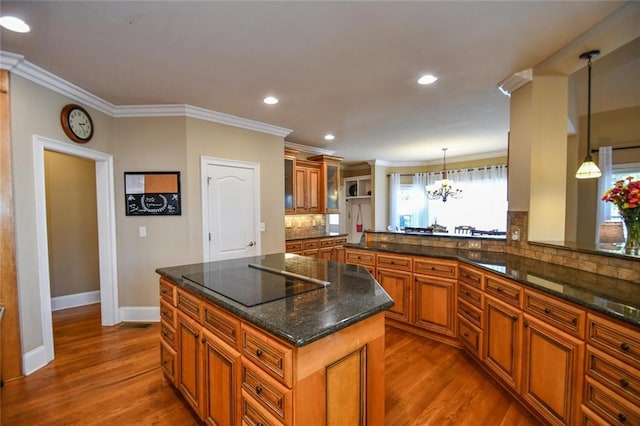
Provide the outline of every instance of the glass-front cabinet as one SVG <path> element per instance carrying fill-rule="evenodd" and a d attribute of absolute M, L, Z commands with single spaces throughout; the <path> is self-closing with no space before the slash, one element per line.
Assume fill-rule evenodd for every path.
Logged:
<path fill-rule="evenodd" d="M 289 155 L 288 156 L 285 151 L 284 166 L 284 196 L 285 214 L 295 214 L 294 185 L 294 175 L 296 159 L 295 156 Z"/>
<path fill-rule="evenodd" d="M 322 162 L 320 192 L 321 190 L 321 211 L 324 213 L 339 213 L 339 195 L 340 173 L 340 167 L 342 159 L 343 158 L 324 155 L 319 155 L 317 156 L 309 157 L 308 160 Z"/>

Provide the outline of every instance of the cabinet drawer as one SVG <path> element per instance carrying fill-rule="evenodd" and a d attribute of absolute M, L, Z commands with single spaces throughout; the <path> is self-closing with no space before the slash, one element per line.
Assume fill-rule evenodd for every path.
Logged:
<path fill-rule="evenodd" d="M 164 299 L 160 299 L 160 314 L 161 322 L 164 322 L 174 329 L 176 329 L 177 325 L 177 313 L 174 307 L 168 303 Z"/>
<path fill-rule="evenodd" d="M 504 280 L 486 276 L 485 279 L 485 292 L 500 300 L 522 309 L 521 303 L 523 298 L 522 295 L 523 291 L 521 286 L 517 284 L 508 282 Z"/>
<path fill-rule="evenodd" d="M 479 358 L 481 357 L 482 351 L 482 345 L 483 341 L 482 330 L 476 327 L 466 320 L 466 317 L 459 315 L 458 318 L 458 336 L 459 338 L 470 353 Z"/>
<path fill-rule="evenodd" d="M 468 303 L 482 310 L 484 306 L 484 294 L 479 290 L 460 282 L 458 282 L 458 295 L 459 299 L 463 300 Z"/>
<path fill-rule="evenodd" d="M 601 417 L 609 424 L 640 425 L 640 411 L 637 406 L 634 406 L 612 391 L 606 388 L 588 376 L 585 379 L 585 396 L 584 403 L 588 408 Z"/>
<path fill-rule="evenodd" d="M 625 362 L 637 369 L 640 369 L 640 332 L 633 330 L 626 326 L 613 322 L 592 314 L 587 314 L 587 338 L 588 342 L 608 353 Z"/>
<path fill-rule="evenodd" d="M 609 424 L 590 410 L 585 405 L 581 405 L 582 416 L 579 424 L 583 426 L 609 426 Z"/>
<path fill-rule="evenodd" d="M 375 253 L 373 253 L 358 251 L 347 250 L 346 255 L 346 263 L 361 265 L 365 265 L 375 267 L 376 257 Z"/>
<path fill-rule="evenodd" d="M 242 399 L 241 403 L 242 423 L 243 426 L 282 426 L 283 424 L 268 413 L 244 390 L 242 390 Z"/>
<path fill-rule="evenodd" d="M 166 324 L 165 322 L 161 321 L 161 336 L 163 340 L 170 346 L 174 349 L 176 349 L 177 339 L 177 335 L 175 329 Z"/>
<path fill-rule="evenodd" d="M 240 331 L 240 321 L 236 318 L 220 309 L 212 305 L 205 303 L 203 306 L 203 325 L 215 335 L 231 346 L 237 349 L 238 347 Z"/>
<path fill-rule="evenodd" d="M 292 348 L 277 341 L 257 330 L 243 323 L 241 326 L 241 349 L 242 355 L 248 358 L 274 378 L 290 388 L 292 385 L 292 357 L 293 353 Z"/>
<path fill-rule="evenodd" d="M 317 240 L 304 240 L 302 243 L 303 250 L 307 250 L 316 249 L 320 247 L 319 240 L 315 239 Z"/>
<path fill-rule="evenodd" d="M 410 257 L 398 256 L 393 256 L 378 254 L 377 257 L 377 267 L 380 268 L 394 269 L 398 270 L 411 271 L 412 265 L 412 260 Z"/>
<path fill-rule="evenodd" d="M 200 322 L 202 310 L 202 301 L 198 298 L 178 289 L 177 294 L 177 302 L 176 304 L 179 309 L 194 319 Z"/>
<path fill-rule="evenodd" d="M 543 295 L 525 288 L 524 295 L 524 311 L 572 335 L 584 339 L 584 328 L 586 313 L 584 310 L 559 301 L 551 297 Z"/>
<path fill-rule="evenodd" d="M 319 247 L 322 248 L 329 247 L 333 247 L 335 244 L 334 239 L 332 238 L 325 238 L 319 240 Z"/>
<path fill-rule="evenodd" d="M 459 275 L 458 279 L 468 285 L 481 289 L 483 288 L 483 275 L 482 273 L 464 265 L 459 265 Z"/>
<path fill-rule="evenodd" d="M 458 314 L 463 316 L 472 323 L 481 329 L 485 328 L 483 320 L 484 318 L 483 311 L 467 303 L 463 300 L 459 300 L 458 307 Z"/>
<path fill-rule="evenodd" d="M 161 277 L 159 281 L 160 285 L 160 294 L 161 298 L 170 304 L 176 306 L 176 285 L 165 279 Z"/>
<path fill-rule="evenodd" d="M 161 360 L 161 367 L 165 376 L 172 384 L 176 383 L 175 379 L 176 365 L 176 351 L 163 342 L 161 342 L 160 350 Z"/>
<path fill-rule="evenodd" d="M 413 271 L 416 273 L 440 277 L 453 279 L 457 278 L 457 264 L 453 263 L 433 261 L 428 259 L 415 258 Z"/>
<path fill-rule="evenodd" d="M 625 397 L 635 405 L 640 407 L 640 371 L 635 369 L 603 352 L 591 347 L 587 345 L 586 355 L 587 359 L 586 366 L 587 373 L 597 380 Z"/>
<path fill-rule="evenodd" d="M 286 242 L 286 252 L 290 253 L 291 252 L 299 252 L 303 250 L 303 245 L 301 241 L 295 241 L 293 242 Z"/>
<path fill-rule="evenodd" d="M 243 390 L 250 394 L 253 398 L 257 402 L 280 420 L 286 424 L 292 424 L 292 391 L 283 386 L 272 379 L 257 371 L 248 363 L 243 363 L 242 368 L 242 386 Z"/>
<path fill-rule="evenodd" d="M 345 237 L 336 237 L 338 238 L 334 238 L 334 245 L 337 246 L 341 246 L 347 243 L 347 238 Z"/>

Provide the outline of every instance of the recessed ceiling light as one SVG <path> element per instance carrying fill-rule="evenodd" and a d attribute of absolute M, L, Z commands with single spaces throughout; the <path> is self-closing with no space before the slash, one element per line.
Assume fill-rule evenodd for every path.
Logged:
<path fill-rule="evenodd" d="M 433 83 L 438 80 L 438 78 L 430 74 L 426 75 L 423 75 L 423 76 L 419 78 L 418 83 L 422 85 L 428 85 Z"/>
<path fill-rule="evenodd" d="M 329 133 L 330 134 L 326 134 L 324 137 L 325 140 L 334 140 L 335 138 L 335 136 L 334 135 Z"/>
<path fill-rule="evenodd" d="M 0 19 L 0 26 L 8 30 L 20 33 L 26 33 L 30 32 L 30 27 L 21 19 L 16 17 L 10 16 L 2 16 Z"/>
<path fill-rule="evenodd" d="M 274 105 L 272 104 L 276 104 L 280 101 L 278 99 L 272 96 L 269 96 L 265 97 L 264 100 L 263 100 L 265 104 Z"/>

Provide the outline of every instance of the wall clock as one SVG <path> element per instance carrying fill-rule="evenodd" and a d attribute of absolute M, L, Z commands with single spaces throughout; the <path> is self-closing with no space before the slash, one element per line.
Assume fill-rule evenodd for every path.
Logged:
<path fill-rule="evenodd" d="M 88 112 L 81 106 L 74 104 L 68 104 L 62 108 L 60 118 L 62 127 L 66 135 L 75 142 L 80 143 L 86 143 L 92 138 L 94 131 L 92 120 Z"/>

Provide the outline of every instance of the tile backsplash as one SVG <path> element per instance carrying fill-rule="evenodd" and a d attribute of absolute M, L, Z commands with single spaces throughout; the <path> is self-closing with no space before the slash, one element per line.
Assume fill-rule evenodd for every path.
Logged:
<path fill-rule="evenodd" d="M 309 214 L 307 215 L 286 215 L 284 220 L 285 222 L 285 239 L 289 239 L 299 237 L 304 237 L 308 236 L 310 237 L 324 235 L 327 231 L 327 227 L 326 216 L 321 214 Z"/>

